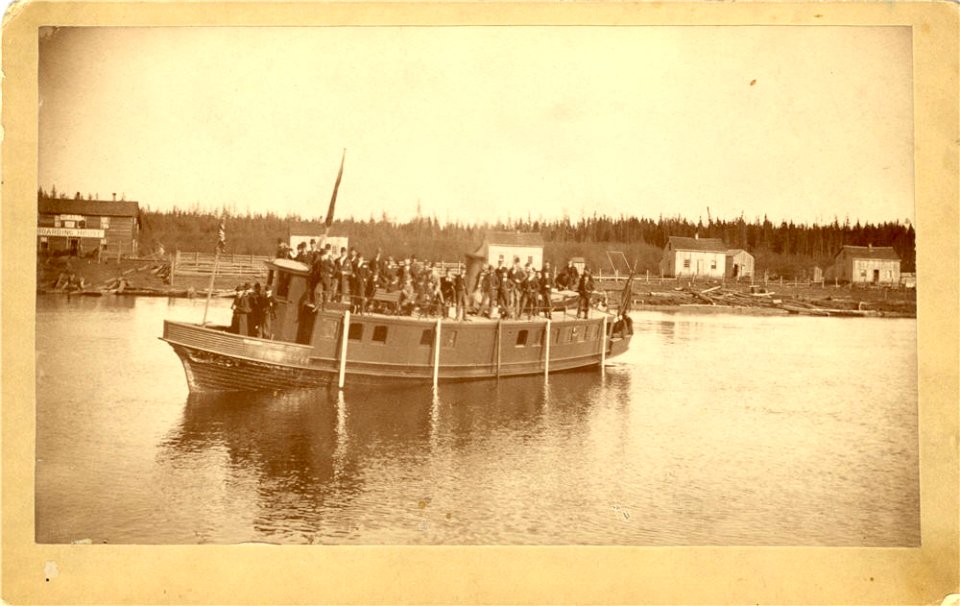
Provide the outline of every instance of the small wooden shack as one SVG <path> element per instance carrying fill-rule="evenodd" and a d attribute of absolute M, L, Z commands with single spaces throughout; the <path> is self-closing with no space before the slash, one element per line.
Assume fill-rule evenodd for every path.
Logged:
<path fill-rule="evenodd" d="M 697 277 L 721 279 L 724 275 L 726 270 L 726 259 L 727 247 L 721 239 L 711 238 L 701 238 L 697 236 L 691 237 L 670 236 L 660 263 L 661 274 L 666 277 Z"/>
<path fill-rule="evenodd" d="M 505 232 L 488 232 L 482 244 L 474 254 L 483 257 L 489 265 L 496 267 L 501 263 L 506 266 L 511 266 L 515 258 L 519 258 L 521 265 L 532 264 L 533 268 L 541 269 L 543 262 L 543 240 L 541 234 L 537 233 Z"/>
<path fill-rule="evenodd" d="M 835 254 L 833 266 L 828 270 L 828 277 L 841 281 L 859 284 L 876 284 L 899 285 L 901 280 L 901 259 L 892 247 L 856 246 L 845 245 Z"/>
<path fill-rule="evenodd" d="M 726 256 L 725 277 L 737 280 L 742 278 L 747 279 L 754 277 L 754 257 L 749 253 L 742 249 L 731 249 L 726 252 Z"/>

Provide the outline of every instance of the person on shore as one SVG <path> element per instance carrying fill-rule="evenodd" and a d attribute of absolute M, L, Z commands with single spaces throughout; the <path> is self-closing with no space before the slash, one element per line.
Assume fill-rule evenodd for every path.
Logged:
<path fill-rule="evenodd" d="M 589 269 L 585 268 L 578 284 L 579 301 L 577 314 L 577 318 L 583 317 L 584 319 L 589 318 L 590 298 L 595 287 Z"/>

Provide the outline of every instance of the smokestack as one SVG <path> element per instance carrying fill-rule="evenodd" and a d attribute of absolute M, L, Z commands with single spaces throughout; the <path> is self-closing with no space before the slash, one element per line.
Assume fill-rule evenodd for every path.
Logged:
<path fill-rule="evenodd" d="M 114 193 L 116 192 L 112 193 L 113 200 L 115 203 L 116 199 L 116 193 Z"/>

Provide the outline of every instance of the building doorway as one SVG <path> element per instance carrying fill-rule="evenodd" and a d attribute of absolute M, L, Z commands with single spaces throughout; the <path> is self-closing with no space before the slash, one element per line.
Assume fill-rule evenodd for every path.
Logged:
<path fill-rule="evenodd" d="M 68 238 L 68 248 L 70 256 L 78 256 L 80 251 L 80 242 L 79 238 Z"/>
<path fill-rule="evenodd" d="M 879 269 L 875 269 L 874 271 L 873 269 L 873 282 L 874 284 L 878 284 L 880 280 L 880 271 Z"/>

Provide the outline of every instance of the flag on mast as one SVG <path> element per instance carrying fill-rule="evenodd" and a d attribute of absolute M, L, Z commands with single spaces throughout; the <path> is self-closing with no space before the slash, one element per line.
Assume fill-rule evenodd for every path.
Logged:
<path fill-rule="evenodd" d="M 344 148 L 339 171 L 335 183 L 324 224 L 327 229 L 327 231 L 332 224 L 334 216 L 335 205 L 339 187 L 342 179 L 346 150 Z"/>

